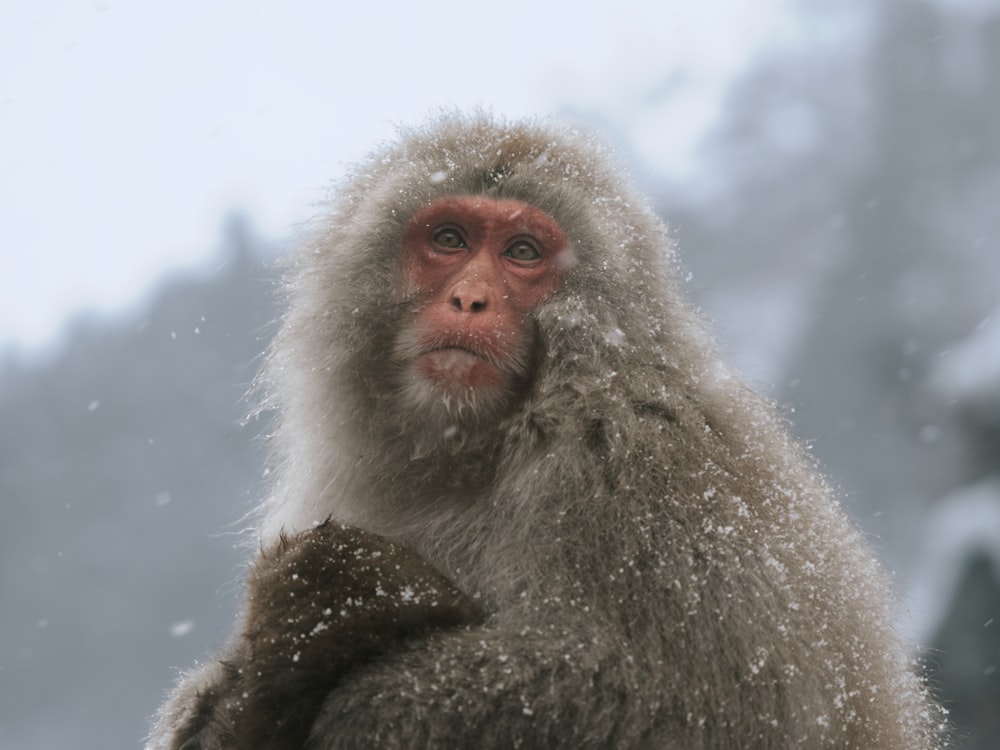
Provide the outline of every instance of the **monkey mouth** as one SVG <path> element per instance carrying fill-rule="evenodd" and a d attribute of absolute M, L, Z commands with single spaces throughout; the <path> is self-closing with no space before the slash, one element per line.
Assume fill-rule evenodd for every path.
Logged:
<path fill-rule="evenodd" d="M 444 336 L 436 335 L 417 336 L 402 343 L 403 347 L 397 347 L 397 353 L 403 354 L 404 358 L 412 361 L 428 357 L 453 360 L 457 363 L 470 360 L 478 360 L 499 370 L 516 375 L 518 358 L 500 348 L 488 344 L 471 335 L 458 335 L 454 334 Z"/>
<path fill-rule="evenodd" d="M 486 337 L 463 331 L 436 332 L 426 328 L 414 327 L 406 331 L 397 339 L 394 354 L 398 362 L 403 365 L 407 377 L 457 395 L 458 391 L 506 390 L 525 379 L 530 360 L 529 352 L 518 347 L 506 345 L 502 338 Z"/>
<path fill-rule="evenodd" d="M 414 365 L 421 376 L 441 385 L 452 387 L 456 386 L 476 389 L 507 386 L 509 379 L 508 373 L 498 366 L 491 357 L 480 351 L 464 346 L 433 346 L 415 358 Z"/>
<path fill-rule="evenodd" d="M 446 344 L 448 345 L 433 346 L 420 353 L 423 354 L 429 354 L 453 352 L 458 353 L 457 357 L 463 354 L 481 359 L 495 365 L 496 364 L 491 357 L 480 351 L 467 345 L 461 344 Z"/>

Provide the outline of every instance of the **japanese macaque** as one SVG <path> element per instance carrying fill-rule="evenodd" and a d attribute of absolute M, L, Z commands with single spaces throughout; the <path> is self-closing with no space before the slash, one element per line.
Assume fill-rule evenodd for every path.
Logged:
<path fill-rule="evenodd" d="M 292 263 L 287 282 L 289 308 L 260 378 L 262 408 L 275 410 L 275 485 L 260 514 L 260 555 L 248 575 L 246 612 L 222 656 L 183 676 L 157 718 L 150 746 L 170 748 L 809 748 L 913 750 L 941 747 L 942 720 L 915 671 L 909 648 L 891 629 L 891 596 L 885 577 L 809 457 L 788 436 L 780 414 L 723 366 L 694 309 L 682 298 L 671 237 L 649 207 L 633 194 L 606 150 L 587 137 L 549 125 L 498 122 L 482 114 L 442 117 L 375 154 L 345 180 L 326 218 Z"/>

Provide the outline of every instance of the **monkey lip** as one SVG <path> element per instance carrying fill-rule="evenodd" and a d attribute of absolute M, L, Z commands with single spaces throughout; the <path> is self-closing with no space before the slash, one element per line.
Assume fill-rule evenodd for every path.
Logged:
<path fill-rule="evenodd" d="M 507 385 L 507 376 L 486 355 L 464 346 L 456 345 L 450 345 L 433 348 L 424 352 L 419 356 L 417 364 L 420 371 L 426 378 L 445 385 L 459 385 L 476 388 Z"/>
<path fill-rule="evenodd" d="M 466 355 L 486 360 L 489 359 L 478 351 L 465 345 L 455 344 L 434 347 L 423 354 L 452 353 L 458 354 L 456 356 Z"/>

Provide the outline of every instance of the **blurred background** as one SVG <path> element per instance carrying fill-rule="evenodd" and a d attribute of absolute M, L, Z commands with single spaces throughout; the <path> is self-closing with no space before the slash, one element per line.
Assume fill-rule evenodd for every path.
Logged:
<path fill-rule="evenodd" d="M 1000 0 L 711 0 L 691 5 L 620 0 L 604 8 L 511 0 L 489 10 L 463 2 L 369 2 L 352 9 L 321 2 L 132 3 L 8 0 L 0 12 L 0 748 L 123 748 L 140 746 L 148 721 L 177 672 L 222 644 L 235 612 L 246 551 L 243 518 L 259 497 L 267 469 L 244 395 L 274 327 L 276 266 L 347 167 L 402 126 L 445 108 L 484 106 L 507 116 L 541 115 L 602 134 L 678 236 L 692 295 L 713 321 L 730 359 L 761 389 L 785 405 L 797 433 L 810 444 L 897 581 L 899 627 L 923 647 L 924 661 L 968 748 L 1000 748 L 1000 137 Z"/>

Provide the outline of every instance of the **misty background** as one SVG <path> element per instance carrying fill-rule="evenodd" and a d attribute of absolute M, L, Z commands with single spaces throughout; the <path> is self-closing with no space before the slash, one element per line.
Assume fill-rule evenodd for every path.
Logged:
<path fill-rule="evenodd" d="M 769 20 L 758 29 L 726 13 L 726 2 L 705 4 L 718 18 L 688 22 L 707 38 L 677 39 L 683 57 L 707 46 L 706 57 L 688 67 L 657 52 L 676 40 L 640 24 L 633 58 L 590 62 L 594 30 L 568 58 L 549 57 L 561 14 L 538 10 L 550 25 L 517 38 L 495 34 L 490 20 L 443 25 L 404 51 L 448 58 L 424 74 L 431 81 L 446 67 L 475 67 L 477 55 L 502 58 L 488 65 L 479 99 L 373 90 L 364 117 L 349 109 L 329 123 L 330 153 L 296 151 L 295 135 L 281 134 L 281 151 L 336 180 L 349 161 L 440 104 L 483 103 L 504 114 L 538 113 L 598 132 L 615 148 L 678 238 L 691 294 L 713 322 L 730 360 L 759 388 L 784 404 L 797 434 L 808 441 L 896 581 L 900 627 L 920 645 L 933 683 L 969 749 L 1000 748 L 1000 185 L 1000 2 L 983 0 L 817 0 L 760 6 Z M 224 641 L 235 614 L 247 549 L 244 517 L 260 497 L 268 467 L 259 443 L 267 422 L 243 420 L 251 405 L 243 398 L 277 319 L 277 262 L 324 199 L 320 177 L 276 210 L 247 188 L 205 197 L 204 231 L 197 242 L 173 235 L 169 196 L 146 195 L 144 203 L 167 202 L 137 229 L 120 228 L 140 209 L 119 198 L 83 226 L 67 204 L 84 201 L 85 185 L 73 185 L 79 200 L 55 191 L 43 214 L 33 215 L 15 182 L 0 175 L 0 252 L 5 270 L 0 351 L 0 748 L 124 748 L 140 746 L 150 718 L 180 669 L 204 658 Z M 116 275 L 110 247 L 124 238 L 132 256 L 149 257 L 165 236 L 174 256 L 127 282 L 131 296 L 62 294 L 76 311 L 65 324 L 35 323 L 33 273 L 57 277 L 64 290 Z M 17 113 L 16 74 L 0 65 L 0 170 L 45 196 L 48 164 L 27 160 L 2 118 Z M 524 100 L 489 94 L 506 56 L 518 72 L 533 56 L 538 87 L 514 75 L 504 84 L 534 91 Z M 267 50 L 259 69 L 220 62 L 219 86 L 266 86 Z M 315 99 L 364 84 L 364 58 L 352 69 L 331 71 L 331 92 L 308 91 Z M 291 167 L 263 160 L 246 173 L 237 162 L 224 168 L 249 184 Z M 53 154 L 88 148 L 72 136 L 76 120 L 52 128 Z M 731 49 L 740 35 L 711 37 L 712 26 L 744 28 L 749 46 Z M 176 178 L 198 197 L 203 175 L 190 166 Z M 206 148 L 231 149 L 236 125 L 215 135 Z M 120 9 L 109 1 L 74 11 L 111 16 Z M 163 143 L 123 144 L 136 160 Z M 102 118 L 133 117 L 123 104 L 103 111 Z M 377 117 L 383 129 L 355 133 L 367 117 Z M 128 186 L 141 201 L 147 182 Z M 273 106 L 294 111 L 292 95 Z"/>

